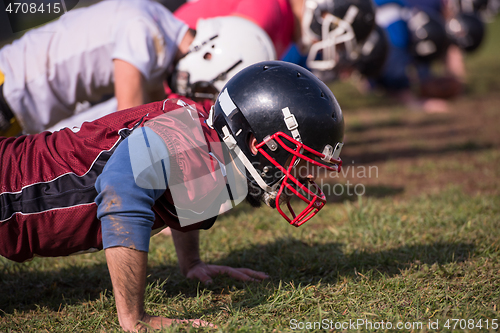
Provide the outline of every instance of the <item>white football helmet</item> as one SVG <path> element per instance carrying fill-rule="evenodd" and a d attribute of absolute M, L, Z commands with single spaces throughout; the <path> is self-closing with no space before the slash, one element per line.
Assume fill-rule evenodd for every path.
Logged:
<path fill-rule="evenodd" d="M 228 16 L 208 19 L 199 19 L 197 23 L 196 35 L 187 55 L 181 59 L 169 81 L 171 89 L 175 92 L 195 100 L 206 99 L 211 99 L 215 100 L 218 94 L 229 79 L 242 69 L 255 63 L 263 61 L 276 60 L 276 51 L 270 38 L 264 30 L 250 20 L 234 16 Z"/>

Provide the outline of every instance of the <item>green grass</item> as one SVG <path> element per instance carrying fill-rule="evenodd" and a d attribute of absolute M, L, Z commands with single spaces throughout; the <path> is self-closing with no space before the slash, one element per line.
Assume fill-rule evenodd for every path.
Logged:
<path fill-rule="evenodd" d="M 218 332 L 286 332 L 300 323 L 332 323 L 335 332 L 335 324 L 364 319 L 372 323 L 372 327 L 359 326 L 359 331 L 385 331 L 373 327 L 374 323 L 407 323 L 413 327 L 402 332 L 465 331 L 444 327 L 447 320 L 460 319 L 482 323 L 484 328 L 475 327 L 467 331 L 498 331 L 491 328 L 491 321 L 500 317 L 500 152 L 497 138 L 494 133 L 486 146 L 456 133 L 439 139 L 440 149 L 433 153 L 431 144 L 422 148 L 420 154 L 376 160 L 381 179 L 366 180 L 366 195 L 335 198 L 312 220 L 299 228 L 290 227 L 277 213 L 265 208 L 255 210 L 244 204 L 219 218 L 213 229 L 202 233 L 201 242 L 202 259 L 211 263 L 250 268 L 267 272 L 271 278 L 263 283 L 242 283 L 221 275 L 208 287 L 183 278 L 178 270 L 174 247 L 171 238 L 157 236 L 152 238 L 149 262 L 146 308 L 152 314 L 175 318 L 202 318 L 218 325 Z M 0 332 L 120 332 L 104 252 L 61 258 L 36 258 L 30 262 L 18 264 L 0 258 Z M 430 118 L 424 115 L 409 115 L 401 107 L 384 105 L 378 95 L 364 101 L 348 82 L 335 91 L 340 101 L 356 99 L 344 109 L 347 117 L 347 135 L 355 148 L 346 147 L 346 156 L 355 156 L 352 149 L 366 155 L 380 143 L 362 137 L 372 129 L 372 110 L 384 117 L 376 119 L 377 129 L 390 131 L 407 127 L 417 134 L 432 123 L 446 128 L 447 118 Z M 492 104 L 484 110 L 470 110 L 487 114 L 497 109 L 495 96 L 500 85 L 499 47 L 494 37 L 500 33 L 500 20 L 490 25 L 487 42 L 477 54 L 466 58 L 473 90 L 454 106 L 461 108 L 470 100 Z M 426 137 L 415 139 L 410 134 L 404 134 L 409 146 L 421 146 Z M 186 326 L 165 328 L 164 332 L 199 331 Z M 481 128 L 494 128 L 497 124 L 486 121 Z M 438 322 L 438 330 L 427 325 Z M 490 329 L 484 329 L 486 319 Z M 317 327 L 311 331 L 326 331 Z"/>
<path fill-rule="evenodd" d="M 476 95 L 483 96 L 491 92 L 500 90 L 500 82 L 498 79 L 498 74 L 500 71 L 500 63 L 499 58 L 500 50 L 500 46 L 498 42 L 498 31 L 500 31 L 500 20 L 498 18 L 493 22 L 488 24 L 487 27 L 486 41 L 481 46 L 480 51 L 469 56 L 466 66 L 468 73 L 470 73 L 468 77 L 468 88 L 469 92 Z"/>
<path fill-rule="evenodd" d="M 203 235 L 201 247 L 206 260 L 218 264 L 250 267 L 268 272 L 272 278 L 261 284 L 245 284 L 221 276 L 208 288 L 182 278 L 177 271 L 173 243 L 166 237 L 153 238 L 150 260 L 150 283 L 147 294 L 146 306 L 154 314 L 173 317 L 192 318 L 202 317 L 219 325 L 220 331 L 287 331 L 292 319 L 312 322 L 327 319 L 336 322 L 365 319 L 375 322 L 426 322 L 430 319 L 444 321 L 449 318 L 485 320 L 499 318 L 500 294 L 500 272 L 498 217 L 500 213 L 500 199 L 498 195 L 466 195 L 452 186 L 435 195 L 423 195 L 396 203 L 392 198 L 374 199 L 361 198 L 356 202 L 346 202 L 328 207 L 307 227 L 296 229 L 278 221 L 265 210 L 253 210 L 244 206 L 221 218 L 217 226 Z M 36 259 L 28 264 L 5 264 L 0 281 L 3 290 L 11 290 L 14 294 L 10 296 L 3 294 L 0 305 L 4 312 L 0 322 L 0 332 L 46 331 L 51 332 L 83 331 L 87 332 L 118 329 L 111 287 L 102 254 L 58 259 Z"/>

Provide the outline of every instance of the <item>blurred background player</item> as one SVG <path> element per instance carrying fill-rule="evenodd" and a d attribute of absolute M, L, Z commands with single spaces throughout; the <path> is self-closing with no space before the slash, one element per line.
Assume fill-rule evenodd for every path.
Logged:
<path fill-rule="evenodd" d="M 384 29 L 389 42 L 388 57 L 380 75 L 370 77 L 371 84 L 386 91 L 388 95 L 413 109 L 423 110 L 429 112 L 444 112 L 449 109 L 445 98 L 450 98 L 460 93 L 462 88 L 459 69 L 455 69 L 453 74 L 446 74 L 444 78 L 437 78 L 431 71 L 431 64 L 437 60 L 444 59 L 449 47 L 449 40 L 446 32 L 444 18 L 435 8 L 441 9 L 435 1 L 425 1 L 419 4 L 419 8 L 410 6 L 408 2 L 397 0 L 375 0 L 377 7 L 376 20 L 378 25 Z M 446 83 L 449 91 L 428 89 L 437 83 Z M 414 93 L 413 85 L 416 81 L 419 86 L 420 96 Z"/>
<path fill-rule="evenodd" d="M 110 96 L 116 95 L 118 110 L 142 104 L 162 97 L 162 81 L 169 67 L 180 59 L 188 50 L 194 35 L 183 22 L 179 21 L 162 5 L 153 1 L 103 1 L 85 8 L 74 9 L 53 22 L 27 32 L 24 36 L 0 50 L 0 70 L 4 79 L 2 86 L 3 99 L 2 112 L 6 121 L 0 134 L 5 135 L 15 119 L 26 133 L 36 133 L 46 129 L 63 119 L 75 114 L 78 104 L 84 102 L 97 103 Z"/>
<path fill-rule="evenodd" d="M 333 70 L 312 70 L 318 77 L 327 82 L 351 77 L 354 69 L 360 74 L 355 76 L 362 83 L 359 87 L 364 91 L 371 85 L 383 89 L 392 97 L 413 109 L 423 110 L 431 112 L 442 112 L 448 110 L 447 99 L 457 96 L 463 91 L 466 80 L 463 52 L 471 52 L 477 48 L 482 41 L 484 30 L 476 15 L 450 11 L 451 2 L 438 0 L 413 1 L 395 0 L 376 0 L 377 8 L 377 25 L 368 38 L 358 41 L 354 61 L 342 61 L 342 56 Z M 283 59 L 309 68 L 314 65 L 308 65 L 314 58 L 309 55 L 301 54 L 293 44 Z M 438 74 L 432 71 L 435 62 L 442 62 L 445 66 L 445 72 Z M 462 0 L 467 2 L 484 2 L 484 0 Z M 486 5 L 474 4 L 473 8 L 482 8 Z M 367 84 L 364 78 L 368 78 L 371 84 Z M 320 58 L 324 55 L 320 54 L 316 58 Z M 338 49 L 342 50 L 342 43 Z"/>
<path fill-rule="evenodd" d="M 252 20 L 261 26 L 270 36 L 276 48 L 278 57 L 283 60 L 299 64 L 307 68 L 322 71 L 329 71 L 340 63 L 339 67 L 344 63 L 351 63 L 356 59 L 360 44 L 368 37 L 374 27 L 374 7 L 371 0 L 268 0 L 264 1 L 246 0 L 232 0 L 228 1 L 214 0 L 199 0 L 184 4 L 173 13 L 192 27 L 199 18 L 223 15 L 243 16 Z"/>
<path fill-rule="evenodd" d="M 431 68 L 431 60 L 420 66 L 422 70 L 426 70 L 420 81 L 419 92 L 422 98 L 435 98 L 448 99 L 459 95 L 463 90 L 463 86 L 466 80 L 466 71 L 462 51 L 456 44 L 452 44 L 448 34 L 446 42 L 441 42 L 441 44 L 446 45 L 446 49 L 439 55 L 434 56 L 434 59 L 442 62 L 445 67 L 445 72 L 440 75 L 432 75 Z M 435 21 L 439 21 L 440 25 L 446 25 L 453 16 L 451 9 L 453 0 L 424 0 L 420 1 L 414 0 L 405 0 L 410 7 L 420 10 L 425 13 Z M 442 27 L 433 28 L 435 34 L 442 34 Z M 442 36 L 438 38 L 444 39 Z"/>
<path fill-rule="evenodd" d="M 300 44 L 292 44 L 282 59 L 299 64 L 314 71 L 318 76 L 327 81 L 338 75 L 337 71 L 343 69 L 352 67 L 359 57 L 362 46 L 375 27 L 375 9 L 371 0 L 350 0 L 340 1 L 318 0 L 305 0 L 302 21 L 302 44 L 310 45 L 308 49 L 301 48 Z"/>
<path fill-rule="evenodd" d="M 458 11 L 454 13 L 446 23 L 446 30 L 451 43 L 457 46 L 461 50 L 467 53 L 471 53 L 477 50 L 484 38 L 486 30 L 485 24 L 478 13 L 474 13 Z"/>
<path fill-rule="evenodd" d="M 474 52 L 482 43 L 486 30 L 485 22 L 489 20 L 495 13 L 491 5 L 496 1 L 492 0 L 447 0 L 446 13 L 447 20 L 446 24 L 446 28 L 450 41 L 460 49 L 466 53 Z"/>
<path fill-rule="evenodd" d="M 264 30 L 249 20 L 239 17 L 217 17 L 215 18 L 199 20 L 197 26 L 196 35 L 189 47 L 186 55 L 179 59 L 178 63 L 164 76 L 162 84 L 165 98 L 179 95 L 186 96 L 198 101 L 205 106 L 208 110 L 224 84 L 240 70 L 256 62 L 277 59 L 273 44 L 269 37 Z M 115 110 L 117 102 L 116 98 L 112 98 L 72 117 L 64 120 L 48 129 L 52 131 L 58 130 L 62 128 L 79 126 L 82 122 L 96 119 Z"/>
<path fill-rule="evenodd" d="M 144 1 L 139 5 L 132 1 L 110 1 L 72 12 L 46 27 L 30 31 L 29 35 L 2 49 L 3 54 L 22 53 L 29 63 L 47 61 L 54 64 L 47 70 L 43 68 L 29 70 L 38 74 L 36 84 L 29 82 L 24 89 L 19 88 L 23 82 L 12 88 L 14 80 L 7 79 L 4 90 L 6 101 L 2 109 L 11 114 L 10 119 L 22 119 L 29 109 L 29 125 L 23 126 L 26 133 L 47 129 L 53 131 L 61 128 L 78 126 L 82 123 L 123 108 L 139 105 L 149 100 L 158 100 L 165 97 L 163 83 L 176 64 L 185 54 L 190 53 L 188 65 L 200 70 L 200 74 L 213 74 L 206 82 L 214 81 L 219 86 L 241 69 L 255 62 L 276 59 L 275 52 L 265 32 L 255 24 L 242 18 L 205 20 L 199 22 L 202 31 L 192 46 L 195 31 L 188 30 L 187 26 L 173 17 L 165 7 L 153 1 Z M 106 24 L 113 28 L 102 44 L 92 35 L 100 32 L 99 26 L 86 33 L 81 21 L 86 19 L 91 26 L 96 18 L 89 19 L 95 11 L 112 18 Z M 178 49 L 170 36 L 161 34 L 165 31 L 178 25 L 184 30 L 187 41 Z M 30 45 L 36 52 L 26 53 L 22 51 L 24 45 L 45 31 L 39 29 L 47 29 L 50 33 L 44 43 Z M 71 36 L 71 29 L 62 29 L 68 26 L 77 29 L 82 41 L 77 41 L 78 47 L 67 41 Z M 195 58 L 196 51 L 209 43 L 212 50 L 210 59 L 207 52 Z M 89 109 L 77 111 L 78 102 L 90 102 L 98 104 Z M 17 71 L 26 71 L 21 62 L 10 59 Z M 171 53 L 176 51 L 176 57 L 168 60 L 169 48 Z M 28 103 L 38 103 L 37 109 L 28 108 Z M 101 46 L 87 49 L 88 44 L 96 44 Z M 228 68 L 223 61 L 232 61 L 236 59 Z M 191 81 L 196 79 L 195 71 L 191 71 Z M 145 26 L 141 29 L 133 30 L 134 25 Z M 34 56 L 47 51 L 48 56 Z M 113 95 L 113 85 L 116 97 L 103 101 Z M 128 15 L 135 14 L 134 19 L 128 20 Z M 121 25 L 126 25 L 128 29 L 120 30 Z M 66 71 L 71 63 L 71 72 Z M 11 131 L 14 136 L 19 130 Z M 43 107 L 39 101 L 46 101 Z M 118 15 L 109 13 L 116 10 Z M 149 70 L 154 73 L 145 75 Z M 80 20 L 73 21 L 74 16 Z M 146 96 L 149 91 L 155 92 Z M 181 70 L 186 71 L 186 65 Z"/>
<path fill-rule="evenodd" d="M 184 22 L 194 30 L 198 20 L 203 19 L 222 16 L 239 16 L 251 20 L 265 30 L 273 42 L 278 59 L 291 42 L 300 38 L 300 20 L 302 8 L 302 0 L 201 0 L 196 1 L 188 1 L 173 12 L 176 17 Z"/>
<path fill-rule="evenodd" d="M 387 33 L 377 24 L 374 29 L 363 44 L 360 45 L 358 57 L 354 65 L 355 70 L 360 74 L 362 79 L 376 77 L 380 75 L 386 63 L 389 50 L 389 43 Z"/>

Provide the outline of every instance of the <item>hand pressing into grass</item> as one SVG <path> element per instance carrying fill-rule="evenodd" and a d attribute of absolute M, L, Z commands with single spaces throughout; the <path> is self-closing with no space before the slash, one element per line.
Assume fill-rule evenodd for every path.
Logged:
<path fill-rule="evenodd" d="M 194 266 L 187 272 L 186 277 L 192 279 L 197 279 L 206 284 L 212 283 L 212 277 L 221 274 L 226 274 L 231 277 L 243 281 L 252 281 L 259 282 L 269 277 L 266 273 L 258 271 L 253 270 L 248 268 L 233 268 L 228 266 L 212 265 L 207 264 L 199 260 L 199 263 Z"/>
<path fill-rule="evenodd" d="M 169 319 L 164 317 L 152 316 L 145 314 L 143 318 L 136 326 L 136 332 L 146 332 L 152 329 L 155 330 L 174 325 L 189 324 L 194 327 L 198 328 L 199 327 L 208 327 L 217 328 L 217 326 L 208 322 L 198 319 L 180 320 L 182 319 Z"/>
<path fill-rule="evenodd" d="M 226 274 L 233 278 L 243 281 L 261 281 L 269 277 L 266 273 L 257 271 L 247 268 L 233 268 L 228 266 L 212 265 L 207 264 L 201 261 L 199 254 L 199 231 L 193 231 L 184 233 L 176 230 L 172 230 L 172 235 L 179 262 L 181 273 L 188 278 L 193 279 L 197 279 L 206 284 L 211 283 L 214 276 L 221 274 Z"/>

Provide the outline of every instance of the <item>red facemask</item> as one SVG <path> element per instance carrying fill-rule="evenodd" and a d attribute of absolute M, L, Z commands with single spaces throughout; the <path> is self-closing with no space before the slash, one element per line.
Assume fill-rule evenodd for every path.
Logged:
<path fill-rule="evenodd" d="M 266 137 L 263 142 L 256 145 L 257 150 L 263 155 L 284 174 L 276 198 L 276 207 L 279 213 L 291 224 L 296 227 L 300 226 L 318 213 L 324 206 L 326 202 L 326 197 L 318 185 L 313 181 L 309 179 L 307 181 L 309 186 L 305 186 L 302 180 L 302 182 L 292 175 L 292 170 L 301 159 L 315 166 L 323 168 L 329 171 L 334 171 L 339 172 L 341 168 L 342 162 L 340 158 L 335 158 L 316 151 L 282 132 L 278 132 L 270 136 Z M 263 146 L 271 140 L 273 140 L 292 155 L 292 159 L 286 168 L 281 165 L 268 154 L 264 151 Z M 284 191 L 290 192 L 306 203 L 307 207 L 298 214 L 296 214 L 289 200 L 287 202 L 288 209 L 291 216 L 282 210 L 279 204 Z M 284 144 L 283 139 L 287 140 L 295 145 L 295 150 Z M 317 161 L 315 157 L 325 162 L 324 163 Z"/>

